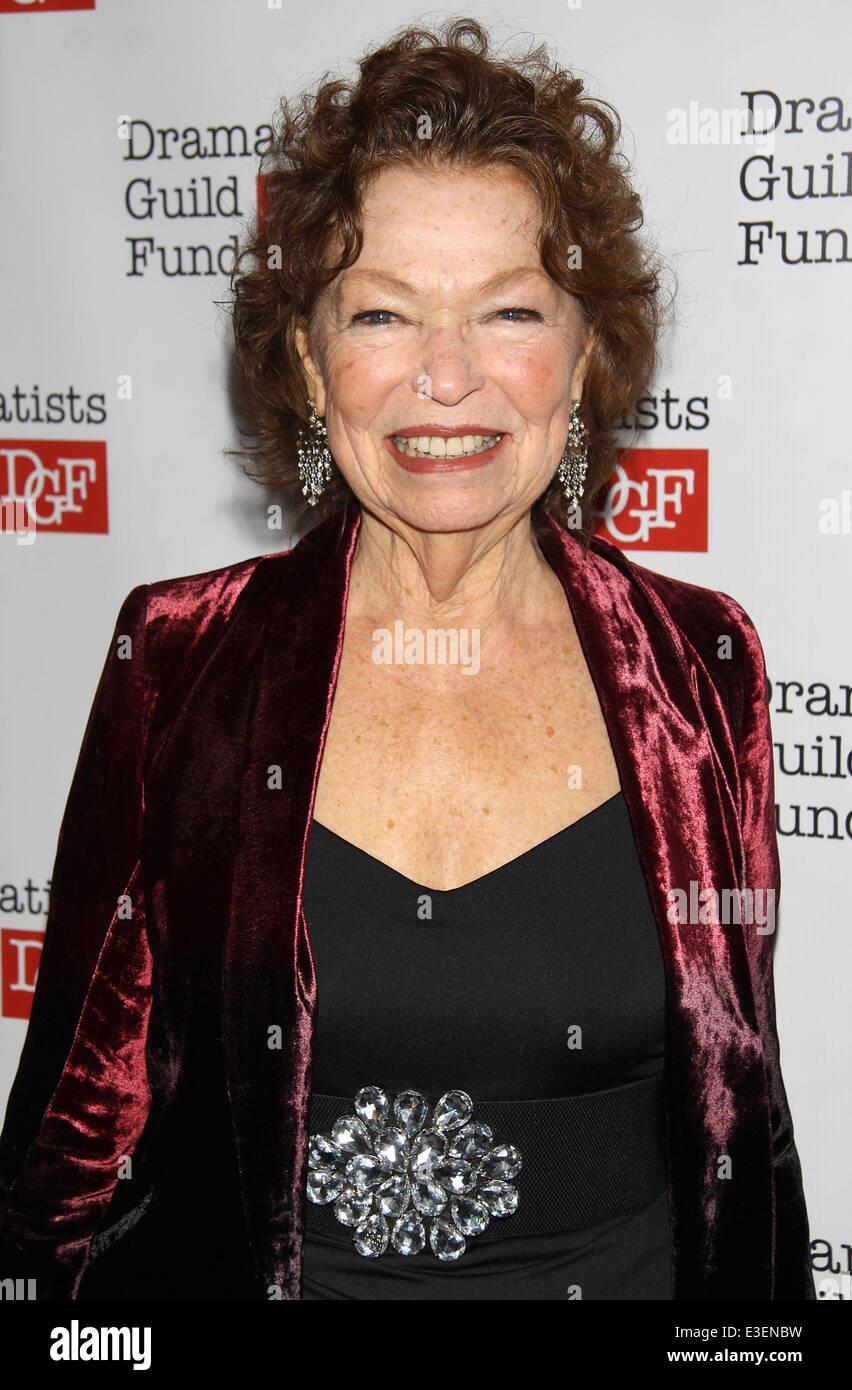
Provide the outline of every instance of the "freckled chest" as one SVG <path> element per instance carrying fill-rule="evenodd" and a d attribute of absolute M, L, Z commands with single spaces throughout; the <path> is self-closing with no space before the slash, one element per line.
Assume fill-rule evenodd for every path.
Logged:
<path fill-rule="evenodd" d="M 464 674 L 462 666 L 376 664 L 373 659 L 372 624 L 348 623 L 314 809 L 315 819 L 411 878 L 438 887 L 451 887 L 495 868 L 594 809 L 619 789 L 617 772 L 594 688 L 567 611 L 562 609 L 557 622 L 549 621 L 519 639 L 503 640 L 494 633 L 482 634 L 477 674 Z"/>

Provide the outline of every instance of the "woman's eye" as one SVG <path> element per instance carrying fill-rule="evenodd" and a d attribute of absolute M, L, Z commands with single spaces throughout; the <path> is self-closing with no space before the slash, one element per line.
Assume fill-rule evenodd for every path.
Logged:
<path fill-rule="evenodd" d="M 390 311 L 380 310 L 373 310 L 371 311 L 364 311 L 354 314 L 349 322 L 353 324 L 375 319 L 375 316 L 384 315 L 386 319 L 391 319 L 395 316 Z"/>
<path fill-rule="evenodd" d="M 383 326 L 397 317 L 393 312 L 385 310 L 368 310 L 354 313 L 349 321 L 351 325 L 358 323 L 367 323 L 377 326 Z M 498 311 L 493 317 L 501 317 L 505 315 L 513 316 L 510 321 L 521 322 L 530 320 L 537 321 L 542 321 L 542 315 L 537 311 L 521 307 L 508 307 Z"/>

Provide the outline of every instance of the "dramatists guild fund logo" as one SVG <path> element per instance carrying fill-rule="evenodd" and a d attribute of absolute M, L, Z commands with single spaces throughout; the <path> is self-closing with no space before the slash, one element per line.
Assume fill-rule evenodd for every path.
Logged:
<path fill-rule="evenodd" d="M 4 926 L 0 931 L 0 975 L 2 979 L 2 1007 L 0 1011 L 3 1017 L 27 1020 L 30 1016 L 32 1003 L 44 941 L 44 932 L 40 931 Z"/>
<path fill-rule="evenodd" d="M 595 532 L 621 549 L 706 552 L 708 547 L 708 451 L 704 449 L 642 449 L 617 451 L 618 463 L 601 508 L 591 512 L 599 520 Z"/>
<path fill-rule="evenodd" d="M 108 532 L 106 445 L 104 441 L 14 440 L 0 440 L 0 531 L 16 535 L 19 545 L 32 544 L 40 532 L 103 534 Z"/>
<path fill-rule="evenodd" d="M 95 0 L 0 0 L 0 13 L 32 13 L 82 11 L 90 11 L 95 9 Z"/>
<path fill-rule="evenodd" d="M 2 983 L 0 1014 L 5 1018 L 29 1020 L 43 948 L 45 924 L 49 908 L 51 881 L 36 884 L 29 875 L 24 882 L 0 882 L 0 976 Z"/>

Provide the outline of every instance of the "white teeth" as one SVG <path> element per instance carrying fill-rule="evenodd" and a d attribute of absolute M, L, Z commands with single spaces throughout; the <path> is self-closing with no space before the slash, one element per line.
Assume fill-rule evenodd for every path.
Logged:
<path fill-rule="evenodd" d="M 413 457 L 456 458 L 476 454 L 494 446 L 502 436 L 497 434 L 489 436 L 473 435 L 457 436 L 446 438 L 434 436 L 408 437 L 392 436 L 393 442 L 400 451 Z"/>

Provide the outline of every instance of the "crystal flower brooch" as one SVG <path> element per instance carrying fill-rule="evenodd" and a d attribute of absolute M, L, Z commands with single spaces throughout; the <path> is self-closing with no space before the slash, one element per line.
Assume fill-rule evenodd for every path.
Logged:
<path fill-rule="evenodd" d="M 492 1217 L 510 1217 L 518 1206 L 518 1192 L 510 1183 L 523 1166 L 520 1152 L 511 1144 L 495 1144 L 490 1127 L 472 1121 L 473 1101 L 463 1090 L 447 1091 L 430 1110 L 426 1096 L 415 1090 L 402 1091 L 393 1101 L 378 1086 L 365 1086 L 354 1098 L 354 1114 L 344 1114 L 333 1123 L 330 1134 L 316 1134 L 310 1137 L 306 1196 L 313 1204 L 333 1204 L 337 1221 L 352 1230 L 356 1252 L 372 1259 L 390 1250 L 402 1255 L 418 1255 L 428 1242 L 438 1260 L 455 1261 L 464 1254 L 467 1239 L 483 1233 Z"/>

